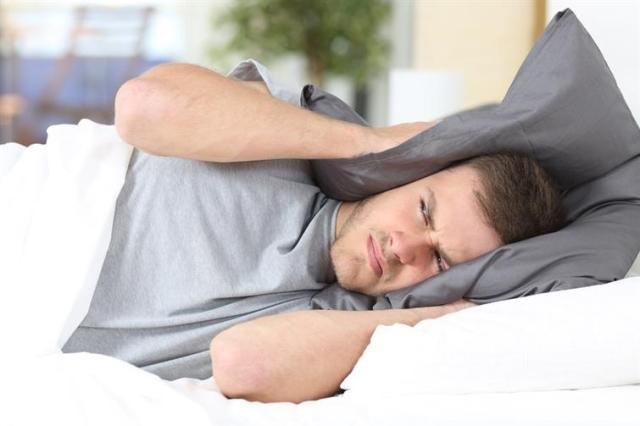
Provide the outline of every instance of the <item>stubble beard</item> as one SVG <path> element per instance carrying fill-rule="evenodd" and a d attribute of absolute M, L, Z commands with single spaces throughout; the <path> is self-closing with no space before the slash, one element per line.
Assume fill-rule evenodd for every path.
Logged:
<path fill-rule="evenodd" d="M 358 224 L 363 222 L 366 218 L 368 214 L 365 208 L 370 202 L 370 197 L 358 202 L 352 212 L 350 213 L 330 249 L 330 257 L 337 281 L 342 287 L 348 290 L 363 291 L 363 285 L 357 283 L 358 275 L 366 261 L 362 256 L 355 252 L 350 252 L 346 246 L 345 237 L 358 228 Z"/>
<path fill-rule="evenodd" d="M 369 283 L 358 277 L 360 273 L 369 269 L 367 257 L 345 245 L 345 237 L 357 230 L 370 214 L 370 202 L 375 196 L 359 202 L 346 220 L 330 250 L 330 257 L 339 285 L 348 290 L 371 294 L 377 293 L 375 288 L 379 287 L 377 294 L 389 283 L 394 280 L 399 272 L 399 264 L 394 257 L 384 253 L 388 263 L 388 270 L 384 277 L 377 281 Z M 388 246 L 389 237 L 384 235 L 380 231 L 370 228 L 369 231 L 380 244 L 381 250 Z M 362 241 L 363 247 L 366 241 Z"/>

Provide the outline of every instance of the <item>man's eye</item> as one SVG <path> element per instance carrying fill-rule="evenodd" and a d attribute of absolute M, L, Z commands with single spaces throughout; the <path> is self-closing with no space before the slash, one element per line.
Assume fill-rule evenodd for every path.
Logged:
<path fill-rule="evenodd" d="M 421 212 L 423 216 L 426 226 L 429 226 L 429 222 L 430 214 L 428 205 L 422 200 L 420 201 L 420 206 Z"/>
<path fill-rule="evenodd" d="M 430 213 L 429 206 L 422 199 L 420 202 L 420 207 L 426 226 L 429 227 L 430 225 Z M 444 272 L 446 269 L 444 262 L 438 251 L 435 251 L 434 254 L 439 272 Z"/>
<path fill-rule="evenodd" d="M 443 260 L 439 252 L 436 251 L 435 254 L 437 265 L 439 272 L 444 272 L 445 270 L 445 268 Z"/>

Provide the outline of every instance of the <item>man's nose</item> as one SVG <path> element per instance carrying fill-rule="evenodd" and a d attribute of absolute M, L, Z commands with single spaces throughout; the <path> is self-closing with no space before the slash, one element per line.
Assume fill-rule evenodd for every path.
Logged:
<path fill-rule="evenodd" d="M 417 257 L 421 254 L 425 254 L 429 249 L 429 245 L 427 237 L 424 235 L 416 235 L 410 234 L 400 231 L 392 231 L 390 234 L 390 240 L 389 244 L 392 252 L 399 261 L 404 264 L 411 264 L 415 262 Z"/>

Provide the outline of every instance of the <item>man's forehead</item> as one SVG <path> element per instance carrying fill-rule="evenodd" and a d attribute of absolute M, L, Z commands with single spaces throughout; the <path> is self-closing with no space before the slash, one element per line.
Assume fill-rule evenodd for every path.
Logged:
<path fill-rule="evenodd" d="M 414 182 L 426 182 L 435 180 L 446 179 L 467 179 L 478 180 L 479 174 L 474 168 L 468 165 L 459 165 L 447 167 L 439 171 L 423 177 Z"/>
<path fill-rule="evenodd" d="M 440 243 L 440 248 L 447 256 L 450 264 L 461 263 L 486 253 L 500 246 L 500 241 L 496 233 L 486 222 L 484 216 L 476 199 L 477 180 L 473 169 L 469 168 L 460 172 L 464 175 L 449 186 L 446 181 L 441 185 L 436 185 L 431 181 L 424 182 L 423 190 L 432 211 L 432 221 Z M 476 183 L 469 185 L 469 179 Z"/>

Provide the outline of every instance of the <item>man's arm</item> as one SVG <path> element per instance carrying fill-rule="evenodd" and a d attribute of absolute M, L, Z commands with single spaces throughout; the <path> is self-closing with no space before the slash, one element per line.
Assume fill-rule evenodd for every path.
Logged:
<path fill-rule="evenodd" d="M 347 158 L 369 152 L 378 152 L 396 145 L 428 127 L 429 123 L 412 123 L 381 129 L 372 129 L 332 119 L 291 105 L 267 95 L 266 88 L 258 83 L 243 83 L 223 76 L 206 68 L 185 64 L 162 64 L 127 82 L 118 90 L 115 102 L 115 125 L 121 137 L 129 143 L 152 154 L 220 162 L 246 161 L 283 158 L 316 159 Z"/>
<path fill-rule="evenodd" d="M 422 319 L 433 318 L 474 305 L 470 302 L 461 301 L 448 305 L 424 308 L 370 311 L 304 311 L 265 317 L 237 325 L 219 334 L 212 340 L 210 352 L 214 368 L 213 375 L 222 392 L 228 397 L 270 402 L 283 401 L 298 402 L 330 396 L 337 392 L 342 381 L 349 373 L 366 347 L 376 326 L 397 323 L 414 325 Z"/>

